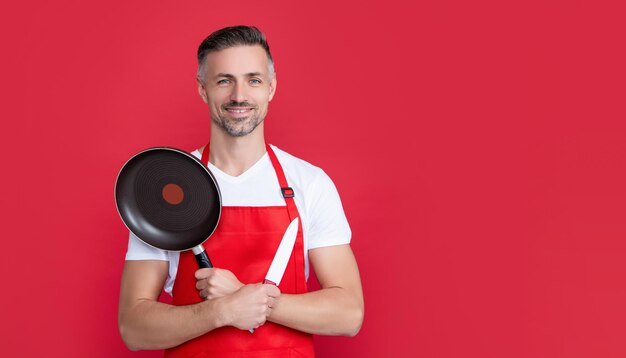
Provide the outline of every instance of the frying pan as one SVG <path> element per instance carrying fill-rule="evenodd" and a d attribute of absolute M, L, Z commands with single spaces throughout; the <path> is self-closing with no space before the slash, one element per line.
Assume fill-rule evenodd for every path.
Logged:
<path fill-rule="evenodd" d="M 209 238 L 216 228 L 220 219 L 222 203 L 220 191 L 214 176 L 202 162 L 193 156 L 179 149 L 167 147 L 147 148 L 130 158 L 124 165 L 118 175 L 115 187 L 115 197 L 117 210 L 123 222 L 132 233 L 148 245 L 168 251 L 183 251 L 191 249 L 200 268 L 209 268 L 213 267 L 202 245 Z"/>

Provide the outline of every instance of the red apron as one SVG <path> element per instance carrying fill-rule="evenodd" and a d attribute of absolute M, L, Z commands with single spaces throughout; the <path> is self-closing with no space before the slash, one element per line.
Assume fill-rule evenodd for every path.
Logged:
<path fill-rule="evenodd" d="M 282 168 L 271 148 L 267 145 L 267 150 L 278 179 L 283 196 L 287 206 L 255 207 L 223 207 L 219 224 L 212 236 L 203 244 L 214 266 L 232 271 L 243 284 L 262 283 L 286 228 L 293 219 L 299 216 L 293 197 L 293 190 L 289 188 Z M 267 322 L 252 333 L 232 327 L 224 327 L 211 331 L 204 335 L 165 351 L 165 357 L 310 357 L 314 357 L 312 335 L 270 322 Z M 195 286 L 196 282 L 194 274 L 198 267 L 193 254 L 190 250 L 181 253 L 176 278 L 173 289 L 173 304 L 178 305 L 186 305 L 198 303 L 202 301 Z M 304 269 L 304 250 L 301 220 L 295 245 L 284 275 L 279 286 L 281 293 L 303 293 L 307 291 Z M 202 154 L 202 163 L 208 163 L 209 153 L 208 143 Z"/>

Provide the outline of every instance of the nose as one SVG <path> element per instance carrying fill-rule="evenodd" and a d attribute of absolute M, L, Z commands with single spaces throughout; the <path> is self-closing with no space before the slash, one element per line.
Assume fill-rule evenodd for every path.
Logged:
<path fill-rule="evenodd" d="M 235 84 L 232 88 L 232 90 L 230 96 L 230 100 L 236 102 L 242 102 L 246 101 L 246 99 L 245 86 L 240 83 L 235 83 Z"/>

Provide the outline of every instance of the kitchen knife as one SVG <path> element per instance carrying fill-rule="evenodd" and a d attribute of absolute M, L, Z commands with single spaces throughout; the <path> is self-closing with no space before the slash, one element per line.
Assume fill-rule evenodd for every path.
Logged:
<path fill-rule="evenodd" d="M 289 225 L 282 238 L 273 260 L 267 273 L 264 282 L 266 284 L 271 284 L 278 286 L 282 278 L 287 265 L 291 256 L 297 235 L 298 229 L 299 219 L 296 217 Z"/>
<path fill-rule="evenodd" d="M 282 238 L 265 278 L 264 284 L 271 284 L 277 286 L 279 285 L 291 255 L 295 242 L 297 236 L 299 219 L 296 217 L 288 226 Z M 249 332 L 254 334 L 254 329 L 250 329 Z"/>

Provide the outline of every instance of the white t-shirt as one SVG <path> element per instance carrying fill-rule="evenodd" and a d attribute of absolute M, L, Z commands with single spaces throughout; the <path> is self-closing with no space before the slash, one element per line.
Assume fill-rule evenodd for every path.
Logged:
<path fill-rule="evenodd" d="M 305 267 L 305 274 L 308 279 L 309 266 L 307 253 L 310 249 L 351 243 L 351 231 L 344 213 L 338 193 L 332 181 L 323 170 L 272 146 L 285 174 L 288 184 L 295 192 L 295 202 L 303 224 Z M 276 174 L 270 160 L 269 156 L 266 152 L 261 159 L 241 175 L 234 177 L 223 172 L 209 162 L 208 167 L 217 180 L 221 193 L 223 206 L 286 206 L 285 201 L 282 195 Z M 131 233 L 125 260 L 163 260 L 169 262 L 169 275 L 164 287 L 165 291 L 171 294 L 178 267 L 179 252 L 161 250 L 147 245 Z M 191 153 L 200 160 L 202 154 L 197 150 Z"/>

